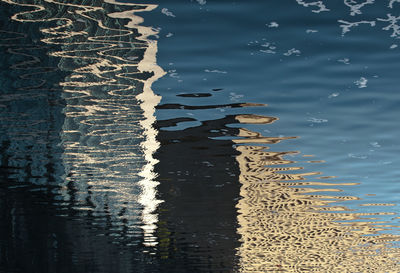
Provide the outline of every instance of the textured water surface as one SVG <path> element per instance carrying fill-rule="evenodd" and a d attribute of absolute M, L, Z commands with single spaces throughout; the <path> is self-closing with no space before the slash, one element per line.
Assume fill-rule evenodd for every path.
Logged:
<path fill-rule="evenodd" d="M 300 0 L 258 1 L 113 1 L 1 0 L 0 5 L 0 150 L 0 272 L 338 272 L 400 272 L 398 159 L 399 71 L 400 1 L 346 0 L 304 1 Z"/>

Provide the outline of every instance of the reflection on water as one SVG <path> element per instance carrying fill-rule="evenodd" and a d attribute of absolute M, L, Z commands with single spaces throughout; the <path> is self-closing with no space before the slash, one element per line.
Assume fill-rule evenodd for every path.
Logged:
<path fill-rule="evenodd" d="M 400 238 L 395 235 L 380 233 L 397 227 L 378 217 L 396 214 L 387 212 L 368 213 L 355 211 L 346 207 L 342 202 L 361 200 L 357 197 L 328 194 L 343 192 L 338 187 L 355 186 L 359 183 L 348 183 L 330 182 L 318 172 L 302 172 L 303 167 L 289 157 L 300 153 L 296 151 L 270 152 L 269 146 L 295 137 L 268 137 L 246 128 L 235 128 L 231 125 L 262 124 L 268 125 L 275 122 L 277 118 L 257 115 L 241 114 L 210 121 L 203 121 L 201 125 L 180 130 L 166 130 L 186 122 L 193 121 L 193 118 L 177 118 L 158 122 L 161 146 L 156 155 L 160 162 L 155 167 L 160 176 L 160 194 L 165 202 L 160 207 L 160 219 L 158 231 L 160 255 L 164 266 L 171 272 L 186 272 L 194 270 L 217 272 L 228 272 L 234 268 L 239 272 L 383 272 L 398 272 L 400 250 L 396 244 Z M 162 104 L 159 109 L 168 109 Z M 307 161 L 312 164 L 320 161 Z M 238 239 L 240 244 L 231 239 Z M 234 206 L 239 210 L 237 215 Z"/>
<path fill-rule="evenodd" d="M 136 226 L 139 220 L 143 221 L 142 227 L 145 231 L 145 241 L 149 244 L 153 243 L 152 230 L 157 219 L 153 212 L 159 202 L 155 196 L 155 176 L 152 170 L 154 163 L 152 155 L 159 145 L 154 139 L 156 133 L 151 126 L 154 121 L 154 107 L 160 99 L 151 91 L 151 84 L 164 73 L 155 63 L 155 56 L 157 49 L 157 43 L 146 38 L 157 33 L 149 27 L 138 26 L 143 20 L 134 13 L 153 10 L 156 6 L 126 4 L 130 9 L 123 11 L 109 12 L 102 8 L 82 5 L 60 4 L 70 8 L 69 13 L 78 24 L 72 30 L 68 30 L 65 38 L 48 38 L 44 40 L 50 43 L 55 40 L 62 45 L 62 51 L 54 52 L 50 55 L 61 57 L 60 68 L 73 73 L 60 85 L 64 86 L 63 92 L 66 103 L 62 140 L 65 151 L 63 159 L 69 174 L 66 181 L 73 183 L 77 190 L 75 197 L 80 209 L 93 209 L 95 214 L 107 213 L 124 221 L 124 226 Z M 120 29 L 118 21 L 108 18 L 129 19 L 128 23 L 124 25 L 127 29 Z M 71 32 L 79 36 L 91 35 L 86 41 L 78 42 L 76 37 L 70 39 Z M 42 32 L 57 36 L 61 34 L 51 29 Z M 140 206 L 144 206 L 142 212 Z"/>
<path fill-rule="evenodd" d="M 163 70 L 156 65 L 157 42 L 147 37 L 158 33 L 151 28 L 139 25 L 144 21 L 137 13 L 151 11 L 156 5 L 117 4 L 111 1 L 72 1 L 68 2 L 48 1 L 35 1 L 31 3 L 4 0 L 2 6 L 2 19 L 6 24 L 1 33 L 1 44 L 6 62 L 2 70 L 3 85 L 1 105 L 2 188 L 2 206 L 3 219 L 9 219 L 2 228 L 6 231 L 1 246 L 1 266 L 10 272 L 27 270 L 31 256 L 35 265 L 35 271 L 49 263 L 48 272 L 111 272 L 113 268 L 120 272 L 132 272 L 136 267 L 141 273 L 150 257 L 139 245 L 152 246 L 156 244 L 154 233 L 157 216 L 154 211 L 160 202 L 157 198 L 153 154 L 159 145 L 155 138 L 156 132 L 152 125 L 155 121 L 154 110 L 160 99 L 154 94 L 151 88 L 153 82 L 163 75 Z M 126 248 L 107 246 L 116 243 L 122 244 Z M 44 244 L 37 242 L 36 235 L 43 239 Z M 104 258 L 112 254 L 115 258 L 110 260 Z M 47 216 L 41 216 L 40 210 L 46 211 Z M 84 266 L 79 271 L 73 265 Z"/>
<path fill-rule="evenodd" d="M 159 12 L 170 19 L 179 18 L 179 12 L 151 4 L 135 4 L 124 1 L 106 0 L 102 1 L 2 0 L 0 4 L 1 89 L 0 94 L 0 183 L 0 271 L 11 272 L 327 272 L 400 272 L 398 228 L 392 220 L 398 215 L 388 209 L 392 204 L 362 202 L 361 196 L 346 194 L 346 190 L 361 185 L 361 181 L 349 182 L 323 175 L 316 163 L 323 163 L 301 155 L 302 145 L 290 151 L 283 144 L 297 141 L 299 137 L 277 135 L 267 129 L 283 121 L 265 114 L 268 110 L 262 100 L 256 103 L 232 91 L 214 87 L 207 91 L 199 85 L 191 92 L 167 91 L 162 88 L 153 93 L 153 84 L 166 73 L 157 63 L 158 43 L 156 39 L 162 29 L 144 26 L 144 14 Z M 380 22 L 393 37 L 398 36 L 397 17 L 388 14 L 386 18 L 356 21 L 338 20 L 343 35 L 362 25 L 373 26 Z M 335 7 L 326 1 L 296 1 L 292 5 L 319 15 L 329 12 Z M 375 1 L 358 2 L 345 0 L 344 4 L 352 16 L 359 15 Z M 273 43 L 265 43 L 259 52 L 274 54 L 279 51 Z M 299 57 L 303 50 L 292 48 L 281 52 L 284 57 Z M 357 88 L 367 89 L 370 82 L 363 76 L 354 82 Z M 206 68 L 206 74 L 219 76 L 229 74 L 225 70 Z M 328 123 L 328 119 L 310 117 L 306 120 L 314 125 Z M 290 103 L 281 109 L 272 105 L 279 116 L 290 108 Z M 274 21 L 267 24 L 267 28 L 278 28 L 283 23 Z M 173 68 L 169 73 L 170 78 L 179 77 Z M 201 9 L 209 4 L 205 1 L 197 1 Z M 389 8 L 396 6 L 398 1 L 389 1 Z M 330 94 L 330 99 L 339 96 L 339 92 Z M 349 58 L 339 60 L 349 66 Z M 255 48 L 258 41 L 250 44 Z"/>
<path fill-rule="evenodd" d="M 227 135 L 234 135 L 237 129 L 225 126 L 236 121 L 233 115 L 220 119 L 205 121 L 199 126 L 175 131 L 166 129 L 175 127 L 177 124 L 191 121 L 191 118 L 180 118 L 158 121 L 157 126 L 160 130 L 158 137 L 161 145 L 155 156 L 159 161 L 155 169 L 159 175 L 160 184 L 158 188 L 160 196 L 164 201 L 159 208 L 159 220 L 157 234 L 159 241 L 159 253 L 162 265 L 166 272 L 231 272 L 235 264 L 235 248 L 239 246 L 238 240 L 235 204 L 239 193 L 238 176 L 238 168 L 235 157 L 238 153 L 233 149 L 231 140 L 215 140 L 211 138 Z"/>
<path fill-rule="evenodd" d="M 252 142 L 252 145 L 245 146 L 241 145 L 235 148 L 241 153 L 236 158 L 239 164 L 240 172 L 239 180 L 242 185 L 240 192 L 241 198 L 237 206 L 239 210 L 238 221 L 239 225 L 238 232 L 241 236 L 241 245 L 237 251 L 240 258 L 240 272 L 269 272 L 276 271 L 299 272 L 397 272 L 399 265 L 400 249 L 393 243 L 399 241 L 400 237 L 393 235 L 381 234 L 377 233 L 392 225 L 376 218 L 380 215 L 390 215 L 395 213 L 365 213 L 353 212 L 344 206 L 335 205 L 336 201 L 351 200 L 356 200 L 360 198 L 349 196 L 337 196 L 321 195 L 325 192 L 340 192 L 337 186 L 352 186 L 356 183 L 346 183 L 312 182 L 308 176 L 320 174 L 318 173 L 292 173 L 303 168 L 294 166 L 296 162 L 286 159 L 292 152 L 269 152 L 267 147 L 253 145 L 267 143 L 259 140 L 269 139 L 270 144 L 280 142 L 283 138 L 265 138 L 254 132 L 246 132 L 243 139 L 236 140 L 237 143 Z M 340 223 L 342 220 L 348 224 Z"/>

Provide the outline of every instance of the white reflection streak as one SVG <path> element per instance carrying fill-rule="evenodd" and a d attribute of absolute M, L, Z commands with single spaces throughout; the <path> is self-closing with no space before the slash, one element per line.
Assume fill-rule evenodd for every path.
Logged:
<path fill-rule="evenodd" d="M 317 13 L 319 13 L 325 11 L 330 11 L 325 5 L 322 1 L 306 2 L 303 0 L 296 0 L 296 2 L 300 5 L 304 6 L 305 7 L 315 7 L 319 9 L 313 9 L 312 12 Z"/>
<path fill-rule="evenodd" d="M 136 9 L 107 15 L 113 18 L 130 19 L 130 21 L 125 27 L 137 29 L 141 35 L 138 39 L 147 42 L 147 48 L 144 54 L 143 59 L 139 62 L 138 67 L 139 72 L 152 72 L 153 76 L 143 81 L 143 92 L 136 97 L 141 101 L 140 107 L 143 111 L 145 119 L 139 122 L 144 129 L 145 139 L 141 144 L 147 163 L 143 168 L 139 175 L 144 178 L 139 183 L 142 189 L 142 193 L 138 201 L 144 207 L 142 216 L 144 235 L 144 244 L 150 246 L 156 244 L 153 235 L 158 218 L 154 212 L 158 205 L 163 201 L 156 199 L 156 187 L 159 183 L 155 179 L 157 175 L 154 171 L 154 166 L 158 161 L 152 156 L 159 147 L 159 143 L 156 139 L 157 131 L 153 126 L 156 119 L 154 115 L 156 106 L 160 102 L 161 97 L 155 94 L 152 89 L 152 85 L 156 80 L 165 75 L 165 71 L 156 63 L 157 41 L 147 38 L 151 35 L 156 35 L 158 32 L 149 27 L 142 26 L 138 25 L 143 22 L 143 18 L 135 15 L 135 12 L 151 11 L 157 7 L 157 5 L 127 4 L 123 5 L 129 5 L 143 7 L 142 9 Z M 123 4 L 111 0 L 105 0 L 105 2 L 116 4 Z"/>
<path fill-rule="evenodd" d="M 351 11 L 350 15 L 353 16 L 362 14 L 361 9 L 362 8 L 366 5 L 370 4 L 374 4 L 375 0 L 366 0 L 365 2 L 361 3 L 357 3 L 356 1 L 352 0 L 344 0 L 344 4 L 350 8 L 351 10 Z"/>

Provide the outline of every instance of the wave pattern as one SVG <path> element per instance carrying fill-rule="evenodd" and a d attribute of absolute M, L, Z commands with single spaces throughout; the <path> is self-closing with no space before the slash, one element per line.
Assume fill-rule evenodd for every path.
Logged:
<path fill-rule="evenodd" d="M 269 125 L 278 118 L 251 114 L 251 108 L 264 105 L 253 103 L 193 105 L 177 103 L 162 104 L 157 107 L 160 111 L 207 111 L 217 109 L 242 111 L 247 114 L 228 114 L 221 119 L 203 120 L 185 116 L 156 122 L 157 129 L 151 125 L 155 122 L 154 111 L 160 100 L 151 89 L 152 83 L 165 73 L 156 63 L 157 42 L 150 39 L 158 31 L 141 25 L 144 20 L 136 14 L 153 10 L 156 5 L 119 3 L 112 1 L 1 0 L 3 5 L 7 4 L 22 11 L 3 15 L 19 24 L 16 31 L 0 30 L 0 49 L 11 57 L 4 67 L 13 70 L 12 78 L 2 84 L 3 89 L 0 97 L 1 161 L 0 175 L 18 182 L 21 187 L 29 184 L 52 185 L 60 204 L 89 215 L 90 225 L 104 225 L 99 230 L 110 235 L 110 245 L 118 241 L 117 237 L 144 234 L 144 245 L 157 247 L 161 267 L 171 272 L 231 272 L 234 267 L 240 272 L 400 272 L 398 236 L 385 232 L 398 228 L 380 219 L 391 213 L 354 211 L 341 204 L 347 201 L 359 201 L 359 197 L 340 195 L 339 187 L 356 185 L 356 183 L 334 183 L 310 179 L 321 172 L 303 172 L 303 167 L 292 159 L 301 153 L 294 151 L 271 151 L 268 146 L 296 138 L 264 136 L 245 124 Z M 361 24 L 375 25 L 380 22 L 394 37 L 398 36 L 397 17 L 387 14 L 387 19 L 351 22 L 339 20 L 344 34 Z M 330 11 L 323 1 L 295 1 L 315 13 Z M 344 0 L 352 16 L 360 15 L 363 7 L 375 1 L 360 3 Z M 177 124 L 192 121 L 201 125 L 173 131 Z M 180 94 L 181 98 L 212 97 L 208 93 Z M 26 36 L 30 27 L 35 27 L 38 35 Z M 392 9 L 399 1 L 389 0 L 388 6 Z M 361 204 L 366 207 L 388 204 Z M 156 170 L 159 175 L 160 186 L 156 181 Z M 68 213 L 60 206 L 59 214 Z M 159 195 L 165 202 L 160 205 Z M 242 128 L 229 126 L 240 124 Z M 137 257 L 129 256 L 129 262 Z M 86 251 L 84 242 L 80 247 Z"/>
<path fill-rule="evenodd" d="M 239 272 L 396 272 L 400 271 L 400 250 L 396 244 L 400 240 L 398 236 L 381 232 L 396 227 L 378 219 L 383 216 L 395 213 L 372 213 L 354 212 L 342 205 L 334 205 L 338 202 L 359 200 L 358 197 L 339 195 L 322 195 L 326 192 L 340 192 L 337 186 L 353 186 L 357 183 L 343 183 L 313 182 L 306 178 L 321 173 L 315 172 L 299 173 L 303 167 L 296 167 L 294 161 L 285 158 L 297 152 L 268 152 L 268 147 L 259 145 L 278 143 L 286 138 L 263 137 L 258 133 L 246 130 L 239 135 L 244 138 L 233 141 L 240 143 L 252 143 L 247 145 L 239 145 L 236 149 L 241 153 L 236 157 L 240 170 L 239 180 L 242 185 L 240 191 L 241 198 L 237 206 L 239 212 L 238 221 L 239 225 L 238 232 L 241 236 L 242 245 L 238 248 L 239 264 Z"/>
<path fill-rule="evenodd" d="M 396 217 L 395 213 L 366 211 L 361 208 L 357 211 L 345 206 L 346 202 L 358 203 L 361 207 L 391 204 L 364 204 L 360 197 L 345 195 L 342 188 L 356 186 L 360 183 L 329 182 L 328 177 L 317 171 L 304 171 L 304 164 L 293 160 L 301 156 L 299 151 L 272 151 L 273 145 L 296 138 L 264 136 L 250 127 L 263 127 L 276 122 L 279 118 L 252 114 L 227 115 L 221 119 L 201 121 L 201 125 L 175 130 L 177 124 L 192 121 L 199 121 L 194 113 L 189 119 L 182 114 L 186 111 L 202 111 L 213 108 L 222 108 L 226 105 L 204 105 L 168 104 L 157 107 L 160 111 L 181 110 L 182 117 L 156 122 L 160 131 L 158 138 L 162 145 L 156 155 L 160 160 L 155 168 L 160 175 L 160 193 L 166 202 L 160 206 L 160 221 L 158 227 L 159 249 L 165 268 L 172 272 L 204 271 L 225 272 L 246 272 L 398 272 L 400 267 L 398 242 L 400 238 L 392 232 L 400 228 L 381 218 Z M 235 227 L 240 245 L 236 246 L 229 241 L 235 238 L 228 227 Z M 232 212 L 226 204 L 235 205 L 238 213 L 235 220 L 231 219 Z M 212 93 L 202 96 L 186 94 L 182 98 L 212 97 Z M 236 248 L 235 257 L 227 249 L 228 245 Z M 249 103 L 237 103 L 242 106 L 262 106 Z M 322 162 L 312 160 L 307 163 Z M 241 199 L 234 198 L 237 193 Z"/>
<path fill-rule="evenodd" d="M 66 75 L 59 84 L 62 88 L 62 98 L 65 102 L 63 113 L 65 117 L 60 136 L 63 150 L 62 160 L 65 170 L 65 180 L 62 194 L 64 201 L 72 201 L 76 210 L 91 211 L 96 215 L 108 215 L 129 227 L 141 225 L 145 234 L 145 243 L 151 245 L 154 240 L 152 233 L 157 218 L 153 212 L 159 202 L 155 196 L 155 175 L 152 169 L 155 162 L 152 155 L 158 146 L 155 136 L 157 132 L 152 128 L 154 108 L 160 99 L 151 91 L 151 84 L 165 73 L 155 63 L 157 43 L 147 37 L 158 33 L 151 28 L 138 25 L 144 20 L 135 13 L 149 11 L 157 7 L 154 5 L 118 4 L 112 1 L 69 1 L 37 0 L 32 2 L 4 0 L 8 4 L 15 5 L 27 10 L 13 15 L 12 19 L 19 22 L 41 25 L 41 42 L 50 47 L 48 54 L 53 57 L 59 59 L 58 68 Z M 139 232 L 132 229 L 133 234 Z"/>

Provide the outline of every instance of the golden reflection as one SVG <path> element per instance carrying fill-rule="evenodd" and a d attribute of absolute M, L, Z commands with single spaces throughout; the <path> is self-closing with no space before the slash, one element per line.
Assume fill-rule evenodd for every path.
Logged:
<path fill-rule="evenodd" d="M 112 0 L 98 1 L 76 1 L 34 0 L 28 4 L 21 0 L 0 0 L 9 4 L 21 6 L 30 9 L 13 15 L 11 19 L 24 23 L 40 23 L 42 35 L 41 41 L 49 46 L 53 50 L 48 54 L 59 59 L 59 68 L 67 74 L 65 81 L 60 83 L 63 88 L 63 97 L 66 104 L 64 112 L 65 120 L 61 134 L 64 149 L 63 162 L 66 170 L 64 199 L 73 199 L 76 209 L 93 211 L 95 215 L 108 215 L 116 225 L 139 226 L 144 230 L 145 245 L 154 245 L 156 241 L 153 235 L 158 216 L 154 212 L 160 201 L 156 196 L 156 175 L 153 170 L 156 161 L 153 156 L 159 145 L 156 139 L 157 131 L 153 128 L 155 107 L 161 99 L 151 89 L 153 83 L 165 73 L 156 63 L 157 41 L 149 39 L 149 35 L 156 35 L 157 31 L 150 27 L 142 26 L 143 20 L 137 13 L 151 11 L 158 5 L 125 3 L 116 2 Z"/>
<path fill-rule="evenodd" d="M 396 272 L 400 272 L 400 250 L 398 246 L 399 236 L 381 233 L 396 227 L 378 218 L 393 213 L 364 213 L 351 210 L 345 206 L 336 204 L 341 201 L 361 199 L 353 196 L 322 195 L 325 193 L 342 191 L 334 187 L 355 185 L 358 183 L 333 183 L 306 181 L 311 176 L 320 173 L 314 172 L 301 173 L 301 167 L 295 167 L 295 161 L 286 158 L 299 152 L 270 152 L 268 147 L 260 145 L 277 143 L 288 138 L 274 137 L 264 137 L 260 133 L 241 128 L 239 135 L 243 138 L 233 140 L 238 144 L 235 148 L 241 153 L 236 158 L 240 168 L 239 180 L 241 184 L 240 194 L 241 198 L 238 203 L 238 233 L 241 237 L 241 245 L 238 249 L 239 263 L 239 272 Z M 275 122 L 275 118 L 264 117 L 250 118 L 237 117 L 243 123 L 250 123 L 264 120 L 265 124 Z M 383 205 L 388 204 L 364 204 L 364 206 Z"/>

